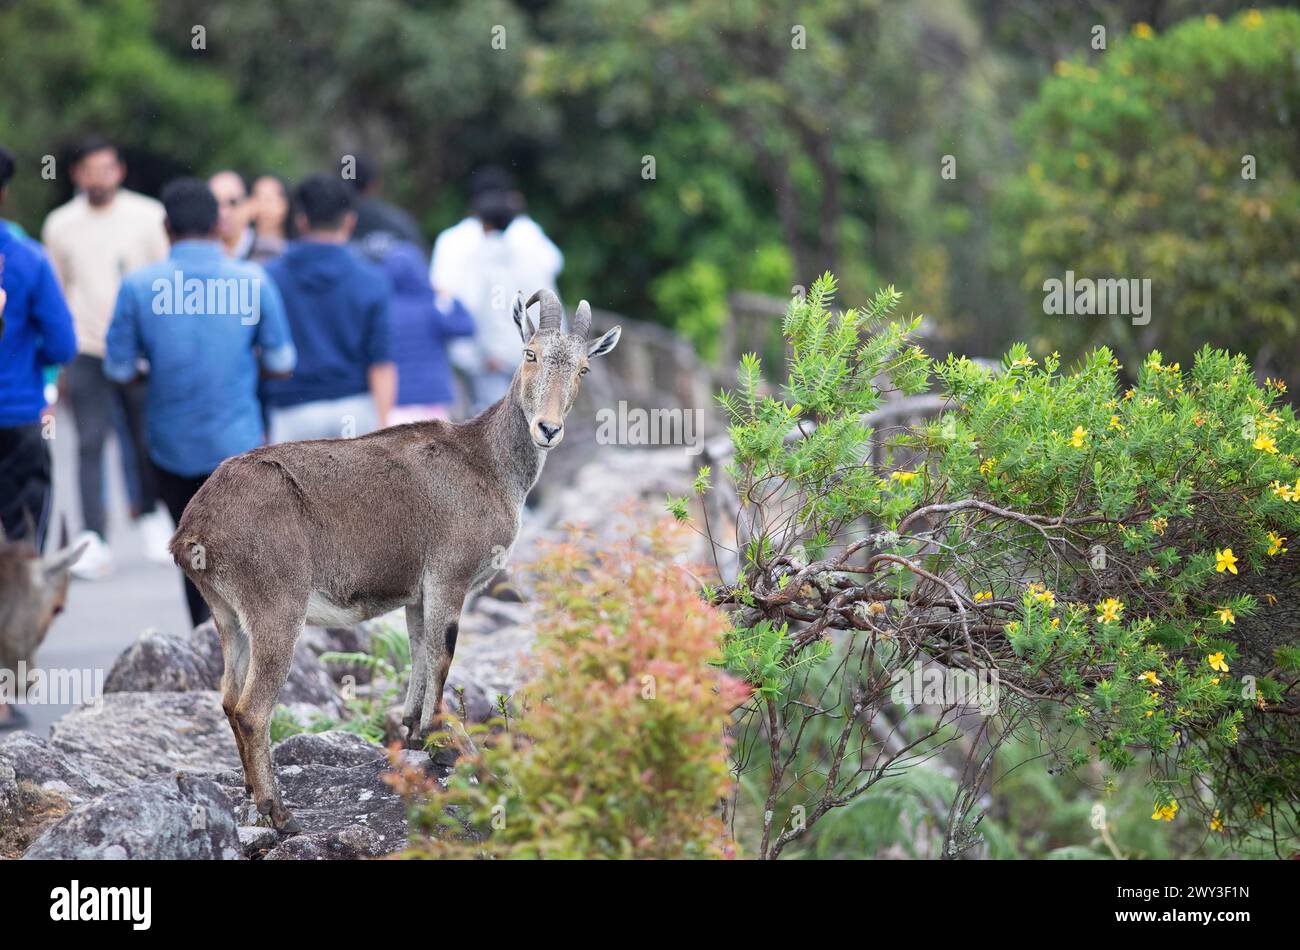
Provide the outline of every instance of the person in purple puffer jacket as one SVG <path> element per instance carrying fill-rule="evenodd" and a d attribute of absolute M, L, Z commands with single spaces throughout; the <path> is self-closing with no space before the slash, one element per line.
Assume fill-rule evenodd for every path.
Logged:
<path fill-rule="evenodd" d="M 475 327 L 472 315 L 457 299 L 436 292 L 429 282 L 427 261 L 418 246 L 387 231 L 377 231 L 368 235 L 357 244 L 365 256 L 385 271 L 392 285 L 389 309 L 390 325 L 390 350 L 398 367 L 398 396 L 388 424 L 448 418 L 456 399 L 452 369 L 447 354 L 447 345 L 451 338 L 473 336 Z"/>

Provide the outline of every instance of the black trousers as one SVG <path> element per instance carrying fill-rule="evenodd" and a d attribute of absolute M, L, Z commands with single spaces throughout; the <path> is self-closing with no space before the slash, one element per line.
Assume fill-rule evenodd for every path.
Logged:
<path fill-rule="evenodd" d="M 42 551 L 48 524 L 51 502 L 51 456 L 40 422 L 16 427 L 0 428 L 0 524 L 5 538 L 11 541 L 24 538 L 34 543 L 38 551 Z"/>
<path fill-rule="evenodd" d="M 154 465 L 157 493 L 168 510 L 174 523 L 179 525 L 183 512 L 190 501 L 209 476 L 208 474 L 195 477 L 179 476 Z M 188 577 L 183 577 L 185 596 L 193 625 L 197 626 L 210 617 L 210 610 L 199 591 Z"/>

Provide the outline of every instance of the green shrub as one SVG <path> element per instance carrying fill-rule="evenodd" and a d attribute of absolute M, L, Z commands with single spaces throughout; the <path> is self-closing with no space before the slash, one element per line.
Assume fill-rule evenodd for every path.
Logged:
<path fill-rule="evenodd" d="M 723 655 L 756 689 L 741 729 L 759 733 L 773 750 L 757 779 L 768 789 L 758 853 L 773 857 L 818 821 L 923 759 L 959 754 L 965 761 L 944 834 L 946 855 L 958 854 L 977 841 L 975 805 L 1001 744 L 1026 722 L 1059 736 L 1054 750 L 1066 772 L 1097 762 L 1113 773 L 1140 765 L 1147 769 L 1154 819 L 1167 822 L 1197 811 L 1205 829 L 1247 848 L 1255 836 L 1280 849 L 1294 844 L 1300 797 L 1300 735 L 1289 690 L 1299 654 L 1291 611 L 1300 583 L 1287 542 L 1300 536 L 1300 428 L 1277 380 L 1258 387 L 1244 358 L 1205 347 L 1188 371 L 1152 352 L 1126 390 L 1111 352 L 1099 348 L 1066 372 L 1057 353 L 1037 360 L 1018 344 L 996 373 L 956 357 L 933 365 L 908 341 L 917 321 L 889 322 L 899 295 L 883 290 L 864 311 L 830 312 L 835 282 L 828 276 L 791 304 L 783 326 L 792 348 L 788 384 L 764 396 L 758 359 L 743 360 L 738 389 L 721 397 L 736 453 L 727 467 L 740 495 L 739 539 L 712 538 L 741 552 L 739 573 L 708 593 L 733 613 Z M 1000 703 L 992 715 L 973 718 L 969 700 L 899 704 L 890 690 L 900 674 L 926 665 L 994 677 Z M 928 388 L 927 365 L 938 380 L 946 411 L 931 423 L 878 435 L 870 421 L 890 388 L 917 395 Z M 792 825 L 778 808 L 797 774 L 802 817 Z M 812 675 L 802 658 L 835 661 L 835 676 Z M 819 743 L 815 769 L 799 749 L 805 740 Z"/>

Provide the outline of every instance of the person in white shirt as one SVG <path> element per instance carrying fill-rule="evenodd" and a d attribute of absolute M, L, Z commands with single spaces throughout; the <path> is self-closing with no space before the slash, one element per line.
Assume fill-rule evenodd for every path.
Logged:
<path fill-rule="evenodd" d="M 134 458 L 136 475 L 135 512 L 151 560 L 171 560 L 166 548 L 171 531 L 165 514 L 160 512 L 145 433 L 143 381 L 124 386 L 106 379 L 103 370 L 105 340 L 123 275 L 168 257 L 169 246 L 164 227 L 164 209 L 158 201 L 122 188 L 126 168 L 115 146 L 103 138 L 84 141 L 71 162 L 71 177 L 78 192 L 72 200 L 51 212 L 44 223 L 42 239 L 75 321 L 79 354 L 63 373 L 78 437 L 79 489 L 87 549 L 72 570 L 78 577 L 105 578 L 112 570 L 112 557 L 105 542 L 107 525 L 104 492 L 104 446 L 114 426 L 113 408 L 116 404 L 126 424 L 129 444 L 122 446 L 124 456 Z"/>
<path fill-rule="evenodd" d="M 535 221 L 525 214 L 523 200 L 508 172 L 490 167 L 477 171 L 471 179 L 471 215 L 439 234 L 433 249 L 430 276 L 434 289 L 460 300 L 475 318 L 476 336 L 451 343 L 451 359 L 471 380 L 471 413 L 479 413 L 505 395 L 522 356 L 511 316 L 511 305 L 516 292 L 530 293 L 543 288 L 556 291 L 556 280 L 563 267 L 563 255 Z"/>

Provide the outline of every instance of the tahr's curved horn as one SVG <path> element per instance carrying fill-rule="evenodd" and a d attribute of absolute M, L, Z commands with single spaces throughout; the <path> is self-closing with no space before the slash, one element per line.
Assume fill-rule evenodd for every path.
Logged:
<path fill-rule="evenodd" d="M 563 314 L 563 307 L 557 295 L 551 290 L 544 288 L 533 293 L 526 303 L 526 307 L 530 307 L 535 303 L 540 302 L 540 315 L 538 325 L 538 330 L 554 329 L 559 330 L 561 326 Z"/>
<path fill-rule="evenodd" d="M 590 306 L 586 300 L 581 300 L 577 306 L 571 318 L 571 332 L 586 339 L 589 333 L 591 322 L 591 311 Z"/>

